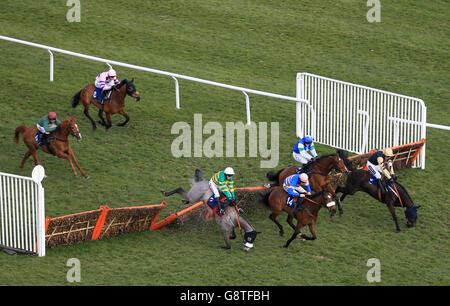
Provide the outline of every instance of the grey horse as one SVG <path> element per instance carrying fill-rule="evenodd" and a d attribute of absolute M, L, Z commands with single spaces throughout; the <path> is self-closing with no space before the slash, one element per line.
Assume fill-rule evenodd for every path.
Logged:
<path fill-rule="evenodd" d="M 176 193 L 180 194 L 183 198 L 182 202 L 186 204 L 189 203 L 194 204 L 202 200 L 211 216 L 214 216 L 216 223 L 220 226 L 226 245 L 221 247 L 225 249 L 231 249 L 230 239 L 235 239 L 236 235 L 234 231 L 235 226 L 239 226 L 245 230 L 244 239 L 244 251 L 248 251 L 253 247 L 253 243 L 258 233 L 253 226 L 249 223 L 247 219 L 242 216 L 241 210 L 237 210 L 235 206 L 230 207 L 223 216 L 218 216 L 207 203 L 209 199 L 213 194 L 209 186 L 209 182 L 204 178 L 201 170 L 197 168 L 191 183 L 191 188 L 187 193 L 183 188 L 179 187 L 171 191 L 167 192 L 164 190 L 160 190 L 164 196 L 170 196 Z"/>

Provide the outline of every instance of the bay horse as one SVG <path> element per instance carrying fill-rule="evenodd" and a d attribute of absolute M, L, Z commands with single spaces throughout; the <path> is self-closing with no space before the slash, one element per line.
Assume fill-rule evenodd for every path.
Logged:
<path fill-rule="evenodd" d="M 350 166 L 343 157 L 344 152 L 340 150 L 336 153 L 322 156 L 317 159 L 306 164 L 304 168 L 307 168 L 311 189 L 316 192 L 320 192 L 326 188 L 333 194 L 338 207 L 340 216 L 343 216 L 343 210 L 338 197 L 335 194 L 334 188 L 331 184 L 331 178 L 329 175 L 332 169 L 346 173 L 349 173 L 348 164 Z M 281 169 L 277 172 L 268 172 L 266 175 L 269 181 L 276 181 L 272 186 L 283 186 L 284 179 L 289 176 L 297 173 L 298 167 L 289 167 Z M 335 211 L 331 211 L 331 218 L 334 218 Z"/>
<path fill-rule="evenodd" d="M 359 169 L 351 172 L 347 177 L 345 187 L 337 186 L 336 193 L 342 192 L 341 200 L 342 202 L 347 195 L 352 195 L 359 191 L 367 193 L 379 201 L 386 204 L 388 209 L 390 212 L 395 224 L 397 232 L 401 232 L 395 212 L 395 208 L 400 206 L 405 208 L 405 214 L 407 221 L 406 225 L 409 228 L 416 226 L 417 216 L 417 211 L 421 206 L 416 206 L 405 188 L 397 182 L 394 182 L 392 186 L 387 188 L 388 190 L 381 197 L 381 191 L 378 186 L 371 183 L 370 182 L 371 173 L 367 170 Z"/>
<path fill-rule="evenodd" d="M 134 78 L 130 81 L 125 79 L 120 82 L 120 84 L 113 86 L 109 99 L 105 101 L 103 105 L 98 102 L 98 100 L 93 98 L 93 94 L 96 88 L 94 84 L 89 84 L 73 96 L 72 101 L 72 106 L 75 108 L 81 100 L 84 106 L 84 113 L 91 122 L 94 130 L 96 128 L 96 124 L 89 114 L 88 110 L 91 104 L 95 105 L 99 110 L 98 115 L 100 119 L 99 123 L 105 127 L 108 132 L 112 125 L 112 115 L 118 113 L 125 117 L 125 121 L 121 123 L 117 124 L 117 126 L 125 126 L 128 122 L 130 118 L 125 111 L 125 99 L 126 95 L 133 97 L 136 101 L 140 101 L 140 96 L 136 89 L 135 85 L 133 84 Z M 106 115 L 106 123 L 103 117 L 103 111 Z"/>
<path fill-rule="evenodd" d="M 74 163 L 85 178 L 89 180 L 89 176 L 83 171 L 75 157 L 70 145 L 68 138 L 70 134 L 78 140 L 83 139 L 76 123 L 77 118 L 68 118 L 59 125 L 56 130 L 51 133 L 48 138 L 48 145 L 43 145 L 39 147 L 35 140 L 35 136 L 38 130 L 36 126 L 31 128 L 29 128 L 24 125 L 20 125 L 15 129 L 14 142 L 18 144 L 19 142 L 19 135 L 22 134 L 22 138 L 24 143 L 28 149 L 19 167 L 22 168 L 27 159 L 32 155 L 36 165 L 39 165 L 37 151 L 39 148 L 46 153 L 55 155 L 68 161 L 72 169 L 74 176 L 78 177 L 76 170 L 73 164 Z"/>
<path fill-rule="evenodd" d="M 188 203 L 194 204 L 201 201 L 206 205 L 208 211 L 211 216 L 214 216 L 214 219 L 221 229 L 223 237 L 225 242 L 225 246 L 219 246 L 222 248 L 227 249 L 231 248 L 230 240 L 237 238 L 234 229 L 236 226 L 241 227 L 245 231 L 243 244 L 244 242 L 243 250 L 246 251 L 253 247 L 253 243 L 258 233 L 248 220 L 242 216 L 236 206 L 225 206 L 225 214 L 220 216 L 217 212 L 217 209 L 214 209 L 207 204 L 209 199 L 214 194 L 209 187 L 209 182 L 204 178 L 201 170 L 197 168 L 195 172 L 190 189 L 187 193 L 183 188 L 179 187 L 171 191 L 167 192 L 164 190 L 160 190 L 164 196 L 170 196 L 177 193 L 183 197 L 183 203 L 187 204 Z"/>
<path fill-rule="evenodd" d="M 262 202 L 271 209 L 272 213 L 268 216 L 278 227 L 280 232 L 280 236 L 283 236 L 284 232 L 282 225 L 275 219 L 282 211 L 286 211 L 288 214 L 288 224 L 294 229 L 294 233 L 289 239 L 284 246 L 287 248 L 292 241 L 300 234 L 300 237 L 307 240 L 314 240 L 317 238 L 315 230 L 315 224 L 317 220 L 319 209 L 323 206 L 330 210 L 336 210 L 335 203 L 333 200 L 333 196 L 329 190 L 325 189 L 306 197 L 303 201 L 303 210 L 298 210 L 294 213 L 292 212 L 292 208 L 286 205 L 288 194 L 282 187 L 278 186 L 271 188 L 263 197 Z M 311 237 L 301 233 L 301 229 L 307 224 L 312 235 Z M 294 217 L 297 219 L 297 226 L 293 225 L 292 221 Z"/>

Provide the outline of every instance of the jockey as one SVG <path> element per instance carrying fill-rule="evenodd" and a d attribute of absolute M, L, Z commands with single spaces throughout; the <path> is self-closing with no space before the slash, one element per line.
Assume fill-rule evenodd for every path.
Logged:
<path fill-rule="evenodd" d="M 393 151 L 389 148 L 385 148 L 385 149 L 377 151 L 371 155 L 368 159 L 366 163 L 367 167 L 373 176 L 378 180 L 382 193 L 386 191 L 385 187 L 382 183 L 382 178 L 383 174 L 390 182 L 395 176 L 392 161 L 388 158 L 393 156 Z M 387 168 L 385 163 L 387 160 Z"/>
<path fill-rule="evenodd" d="M 319 155 L 316 152 L 312 137 L 310 136 L 306 136 L 298 141 L 295 145 L 293 149 L 293 158 L 297 161 L 304 165 L 308 163 L 311 159 L 315 158 Z M 307 151 L 311 152 L 312 156 L 307 152 Z"/>
<path fill-rule="evenodd" d="M 94 93 L 94 98 L 97 99 L 100 104 L 103 104 L 103 98 L 108 91 L 111 90 L 112 86 L 119 84 L 120 82 L 117 78 L 116 71 L 113 69 L 108 70 L 110 71 L 103 72 L 99 74 L 96 78 L 94 85 L 95 85 L 96 89 Z"/>
<path fill-rule="evenodd" d="M 234 184 L 233 175 L 235 174 L 233 168 L 227 167 L 224 171 L 220 171 L 213 175 L 209 182 L 210 189 L 213 192 L 216 203 L 218 203 L 220 211 L 222 208 L 220 202 L 220 195 L 219 190 L 225 195 L 228 201 L 231 205 L 235 204 L 235 199 Z"/>
<path fill-rule="evenodd" d="M 308 176 L 305 172 L 301 174 L 297 174 L 289 176 L 284 180 L 283 184 L 283 188 L 290 196 L 299 197 L 298 206 L 298 210 L 303 210 L 303 202 L 301 198 L 305 198 L 305 195 L 311 195 L 311 188 L 309 183 Z"/>
<path fill-rule="evenodd" d="M 38 131 L 38 145 L 42 145 L 44 140 L 47 139 L 51 132 L 53 132 L 61 123 L 61 122 L 57 117 L 56 113 L 54 112 L 50 112 L 41 118 L 40 118 L 37 124 Z"/>

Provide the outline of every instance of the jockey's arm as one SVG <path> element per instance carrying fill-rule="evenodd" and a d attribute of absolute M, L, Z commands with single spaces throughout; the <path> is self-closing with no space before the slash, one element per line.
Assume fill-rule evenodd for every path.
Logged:
<path fill-rule="evenodd" d="M 310 151 L 312 155 L 314 158 L 318 156 L 317 152 L 316 152 L 314 144 L 312 144 L 310 148 Z"/>
<path fill-rule="evenodd" d="M 377 160 L 379 166 L 383 173 L 385 177 L 389 180 L 391 179 L 391 175 L 389 171 L 387 170 L 385 166 L 383 157 L 378 157 Z"/>
<path fill-rule="evenodd" d="M 306 159 L 309 161 L 312 157 L 310 154 L 309 155 L 305 148 L 299 145 L 299 149 L 300 155 L 301 155 Z"/>
<path fill-rule="evenodd" d="M 388 160 L 387 164 L 389 171 L 391 175 L 395 175 L 395 174 L 393 166 L 393 162 L 390 160 Z"/>

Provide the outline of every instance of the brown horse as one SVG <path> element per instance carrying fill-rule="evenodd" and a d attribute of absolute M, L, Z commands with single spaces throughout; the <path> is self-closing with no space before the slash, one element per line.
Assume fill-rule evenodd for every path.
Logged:
<path fill-rule="evenodd" d="M 348 173 L 349 171 L 343 158 L 341 158 L 341 152 L 337 151 L 339 153 L 326 155 L 322 156 L 306 165 L 308 169 L 309 179 L 311 189 L 316 192 L 320 192 L 326 188 L 332 193 L 337 203 L 340 215 L 341 216 L 344 214 L 339 199 L 335 194 L 334 189 L 331 184 L 331 178 L 329 174 L 333 169 L 341 172 Z M 277 182 L 273 186 L 277 185 L 282 186 L 285 179 L 289 176 L 297 173 L 297 167 L 290 167 L 281 169 L 277 172 L 268 172 L 266 176 L 271 181 Z M 332 211 L 331 218 L 333 218 L 335 211 Z"/>
<path fill-rule="evenodd" d="M 294 233 L 284 246 L 287 248 L 292 241 L 300 234 L 300 237 L 307 240 L 315 240 L 317 236 L 315 232 L 315 224 L 317 220 L 319 211 L 322 206 L 327 207 L 330 211 L 336 210 L 335 203 L 333 200 L 333 195 L 326 189 L 306 197 L 303 202 L 303 210 L 297 210 L 294 215 L 292 211 L 292 208 L 286 205 L 288 194 L 282 187 L 274 187 L 264 195 L 262 202 L 271 209 L 272 212 L 269 217 L 278 227 L 280 231 L 280 236 L 282 236 L 284 232 L 283 228 L 276 218 L 282 211 L 286 211 L 288 214 L 288 224 L 294 229 Z M 312 236 L 311 237 L 301 233 L 301 229 L 308 224 Z M 293 225 L 292 221 L 294 217 L 297 219 L 297 226 Z"/>
<path fill-rule="evenodd" d="M 76 123 L 77 118 L 68 118 L 61 123 L 55 131 L 51 133 L 48 139 L 49 143 L 48 146 L 44 145 L 40 147 L 44 152 L 55 155 L 68 161 L 76 178 L 78 176 L 72 162 L 74 162 L 77 167 L 85 178 L 88 179 L 89 177 L 81 168 L 75 157 L 75 156 L 70 146 L 68 139 L 69 134 L 73 136 L 78 140 L 83 139 Z M 19 134 L 21 134 L 24 142 L 28 149 L 20 165 L 21 169 L 31 154 L 35 161 L 35 165 L 39 165 L 39 159 L 38 161 L 37 151 L 39 148 L 35 140 L 35 136 L 38 130 L 37 127 L 28 128 L 24 125 L 20 125 L 15 130 L 14 140 L 18 145 L 19 141 Z"/>
<path fill-rule="evenodd" d="M 72 105 L 75 108 L 81 100 L 84 106 L 84 113 L 92 123 L 93 129 L 96 129 L 96 125 L 94 121 L 90 116 L 88 111 L 91 103 L 96 106 L 99 110 L 98 116 L 100 117 L 100 124 L 106 127 L 107 132 L 111 126 L 112 115 L 118 113 L 125 117 L 125 121 L 116 125 L 121 126 L 126 125 L 130 118 L 125 111 L 125 99 L 126 95 L 133 97 L 136 101 L 140 101 L 140 96 L 136 89 L 135 85 L 133 84 L 134 78 L 131 81 L 123 80 L 117 85 L 113 87 L 110 97 L 103 105 L 98 102 L 98 100 L 93 98 L 93 94 L 95 89 L 95 84 L 87 84 L 83 89 L 73 96 Z M 106 123 L 103 117 L 103 111 L 106 115 Z"/>
<path fill-rule="evenodd" d="M 382 196 L 380 188 L 369 181 L 371 176 L 370 172 L 362 169 L 358 169 L 351 172 L 346 181 L 345 187 L 338 186 L 336 193 L 342 192 L 341 200 L 342 202 L 347 195 L 352 195 L 359 191 L 362 191 L 367 193 L 379 201 L 386 204 L 389 211 L 395 224 L 397 232 L 401 232 L 395 211 L 395 207 L 401 207 L 405 208 L 405 216 L 407 220 L 406 224 L 408 228 L 416 226 L 417 216 L 417 211 L 421 206 L 416 206 L 405 188 L 397 182 L 388 183 L 388 190 Z"/>

